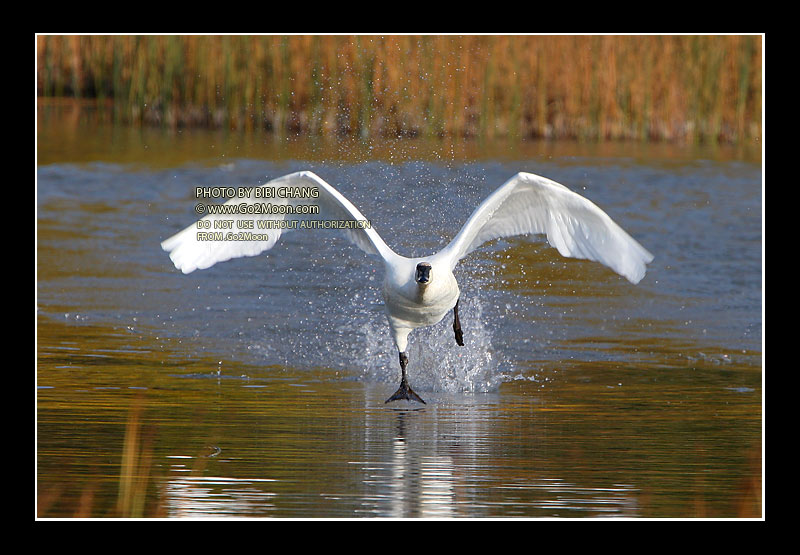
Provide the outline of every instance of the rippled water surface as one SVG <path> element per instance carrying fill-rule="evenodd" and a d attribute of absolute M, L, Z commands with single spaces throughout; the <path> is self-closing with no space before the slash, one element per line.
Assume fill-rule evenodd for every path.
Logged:
<path fill-rule="evenodd" d="M 460 156 L 445 148 L 428 155 L 327 156 L 312 148 L 287 157 L 233 149 L 169 163 L 168 139 L 159 144 L 158 161 L 143 138 L 137 160 L 106 155 L 56 156 L 46 133 L 40 141 L 37 193 L 37 499 L 38 516 L 497 517 L 761 517 L 762 365 L 762 177 L 759 163 L 698 155 L 665 156 L 656 151 L 515 152 L 507 156 Z M 400 372 L 380 298 L 381 267 L 332 231 L 289 233 L 266 255 L 229 261 L 185 276 L 174 268 L 158 243 L 194 221 L 194 186 L 253 185 L 302 168 L 315 171 L 358 205 L 392 248 L 409 257 L 435 252 L 449 241 L 479 202 L 518 170 L 545 175 L 592 199 L 656 256 L 643 282 L 634 286 L 598 264 L 563 259 L 540 238 L 513 238 L 487 244 L 458 266 L 465 348 L 455 346 L 449 317 L 433 328 L 413 332 L 409 351 L 411 383 L 429 404 L 383 404 L 396 387 Z"/>

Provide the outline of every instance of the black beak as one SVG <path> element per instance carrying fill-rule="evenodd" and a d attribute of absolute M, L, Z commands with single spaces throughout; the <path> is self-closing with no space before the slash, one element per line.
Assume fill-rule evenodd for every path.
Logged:
<path fill-rule="evenodd" d="M 431 266 L 427 263 L 419 263 L 416 268 L 416 274 L 415 278 L 418 283 L 425 284 L 430 281 Z"/>

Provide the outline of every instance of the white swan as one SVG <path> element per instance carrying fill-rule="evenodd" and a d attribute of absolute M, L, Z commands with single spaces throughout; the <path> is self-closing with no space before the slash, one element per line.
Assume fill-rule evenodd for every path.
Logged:
<path fill-rule="evenodd" d="M 493 239 L 523 234 L 546 234 L 549 243 L 565 257 L 582 258 L 600 262 L 635 284 L 642 279 L 653 256 L 592 202 L 551 180 L 529 173 L 518 173 L 493 192 L 473 213 L 453 240 L 442 250 L 430 257 L 406 258 L 395 253 L 383 240 L 358 209 L 332 186 L 310 171 L 302 171 L 275 179 L 261 186 L 263 192 L 273 194 L 268 198 L 260 198 L 252 192 L 247 197 L 230 199 L 225 205 L 238 205 L 239 218 L 230 214 L 205 216 L 201 221 L 188 227 L 161 243 L 178 270 L 187 273 L 236 257 L 256 255 L 273 247 L 282 233 L 290 229 L 324 222 L 344 228 L 349 239 L 370 255 L 375 255 L 383 261 L 385 273 L 383 291 L 388 320 L 399 355 L 401 370 L 401 386 L 386 402 L 403 399 L 425 402 L 409 387 L 406 370 L 408 359 L 405 353 L 409 334 L 413 329 L 438 323 L 451 309 L 455 312 L 453 327 L 457 344 L 464 345 L 458 312 L 459 288 L 452 271 L 458 261 L 485 242 Z M 248 239 L 241 235 L 218 235 L 212 240 L 201 232 L 214 230 L 213 221 L 223 219 L 242 219 L 241 213 L 251 212 L 269 202 L 271 214 L 251 214 L 246 218 L 263 221 L 253 229 L 232 229 L 225 233 L 267 233 L 263 240 L 223 240 L 227 238 Z M 318 214 L 293 214 L 297 205 L 319 206 Z M 317 198 L 307 198 L 314 190 Z"/>

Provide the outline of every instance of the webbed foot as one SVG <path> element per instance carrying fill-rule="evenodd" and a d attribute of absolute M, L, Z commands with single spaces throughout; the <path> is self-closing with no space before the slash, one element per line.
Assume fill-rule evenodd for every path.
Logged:
<path fill-rule="evenodd" d="M 388 399 L 384 403 L 388 403 L 393 401 L 405 399 L 406 400 L 416 401 L 426 405 L 426 402 L 418 395 L 414 392 L 405 380 L 401 382 L 400 386 L 396 392 Z"/>

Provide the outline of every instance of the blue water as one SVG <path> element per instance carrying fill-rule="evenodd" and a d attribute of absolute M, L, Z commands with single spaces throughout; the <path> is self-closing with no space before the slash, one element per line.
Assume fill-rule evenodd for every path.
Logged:
<path fill-rule="evenodd" d="M 519 170 L 552 178 L 594 201 L 655 256 L 643 281 L 635 286 L 596 263 L 563 259 L 540 238 L 513 238 L 489 243 L 460 264 L 456 272 L 462 291 L 462 322 L 470 348 L 459 349 L 452 340 L 451 319 L 411 335 L 410 356 L 416 372 L 415 390 L 448 392 L 493 391 L 503 382 L 520 379 L 543 382 L 565 361 L 610 361 L 622 368 L 760 368 L 762 345 L 762 168 L 745 162 L 696 160 L 674 161 L 615 158 L 567 157 L 559 159 L 464 162 L 316 162 L 237 159 L 218 166 L 188 165 L 166 169 L 105 163 L 45 165 L 37 168 L 38 251 L 37 304 L 42 317 L 78 323 L 103 323 L 193 352 L 253 364 L 341 370 L 346 379 L 380 383 L 397 381 L 396 356 L 383 313 L 380 266 L 333 231 L 287 233 L 273 250 L 257 257 L 232 260 L 185 276 L 175 268 L 158 243 L 196 220 L 193 195 L 195 186 L 254 185 L 300 169 L 312 169 L 356 204 L 393 249 L 411 257 L 436 252 L 456 234 L 473 209 L 492 191 Z"/>

